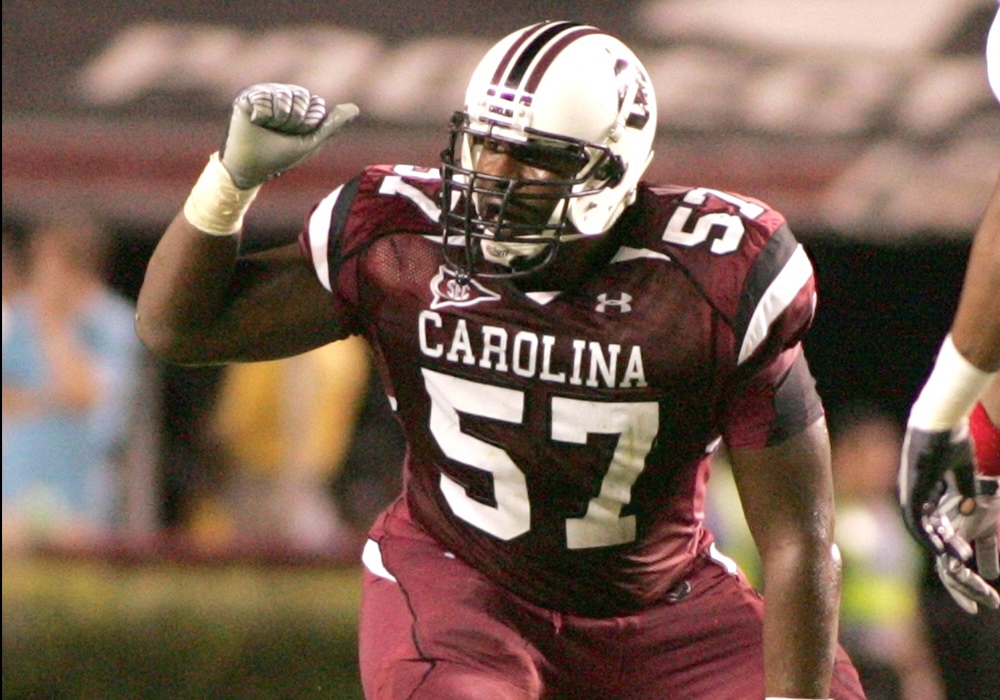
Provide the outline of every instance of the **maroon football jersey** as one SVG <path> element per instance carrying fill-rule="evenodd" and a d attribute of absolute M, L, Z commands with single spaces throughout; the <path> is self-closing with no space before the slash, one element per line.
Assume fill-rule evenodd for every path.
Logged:
<path fill-rule="evenodd" d="M 615 224 L 622 245 L 610 261 L 570 292 L 524 292 L 508 279 L 459 282 L 443 262 L 438 171 L 408 166 L 375 166 L 330 194 L 310 213 L 301 241 L 340 315 L 344 332 L 366 336 L 409 443 L 404 472 L 405 508 L 397 508 L 455 554 L 525 598 L 546 607 L 588 615 L 622 614 L 659 598 L 688 573 L 712 541 L 702 514 L 710 453 L 720 437 L 733 447 L 762 447 L 794 434 L 823 414 L 798 342 L 813 318 L 815 290 L 812 266 L 780 215 L 759 201 L 711 189 L 642 184 L 637 200 Z M 384 515 L 373 529 L 373 537 L 390 524 Z"/>

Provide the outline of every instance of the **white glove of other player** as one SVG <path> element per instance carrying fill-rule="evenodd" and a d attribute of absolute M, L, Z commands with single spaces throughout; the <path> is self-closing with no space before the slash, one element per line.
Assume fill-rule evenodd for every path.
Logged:
<path fill-rule="evenodd" d="M 239 189 L 249 189 L 277 176 L 313 155 L 359 113 L 357 106 L 350 103 L 339 104 L 327 113 L 324 99 L 299 86 L 275 83 L 262 83 L 245 88 L 234 100 L 232 114 L 225 142 L 220 154 L 221 162 Z"/>
<path fill-rule="evenodd" d="M 914 536 L 935 558 L 937 572 L 946 588 L 959 605 L 968 612 L 977 613 L 979 604 L 993 608 L 1000 607 L 1000 595 L 983 577 L 996 577 L 996 532 L 998 508 L 995 480 L 973 476 L 973 458 L 966 421 L 951 431 L 924 431 L 908 425 L 905 436 L 899 478 L 900 504 L 905 523 Z M 985 567 L 978 575 L 971 565 L 974 553 L 972 542 L 976 544 Z M 993 527 L 993 539 L 989 535 L 989 523 Z"/>
<path fill-rule="evenodd" d="M 977 614 L 979 604 L 994 609 L 1000 607 L 1000 593 L 987 581 L 1000 579 L 1000 557 L 998 553 L 998 526 L 1000 522 L 1000 479 L 993 477 L 976 477 L 975 496 L 971 498 L 959 493 L 950 474 L 946 481 L 948 487 L 934 510 L 924 519 L 950 546 L 936 557 L 936 569 L 939 577 L 953 599 L 968 613 Z M 973 548 L 975 552 L 976 570 L 972 570 Z"/>

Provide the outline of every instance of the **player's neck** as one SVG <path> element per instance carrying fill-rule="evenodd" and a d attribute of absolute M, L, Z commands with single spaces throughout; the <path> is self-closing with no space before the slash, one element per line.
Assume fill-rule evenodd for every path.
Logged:
<path fill-rule="evenodd" d="M 552 262 L 534 274 L 514 279 L 514 283 L 521 291 L 570 291 L 589 279 L 596 270 L 605 266 L 620 246 L 620 236 L 613 230 L 605 234 L 583 238 L 562 244 Z"/>

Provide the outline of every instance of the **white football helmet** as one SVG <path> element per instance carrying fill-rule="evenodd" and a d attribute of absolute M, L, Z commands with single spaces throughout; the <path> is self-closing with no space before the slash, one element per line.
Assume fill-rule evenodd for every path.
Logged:
<path fill-rule="evenodd" d="M 619 40 L 594 27 L 563 21 L 545 21 L 511 33 L 490 49 L 474 71 L 466 93 L 464 110 L 453 115 L 451 145 L 442 153 L 444 246 L 449 264 L 461 276 L 515 276 L 532 272 L 552 260 L 561 241 L 607 232 L 636 196 L 637 183 L 651 160 L 656 124 L 656 101 L 648 74 L 634 53 Z M 500 143 L 518 160 L 564 163 L 575 174 L 565 179 L 537 181 L 490 176 L 477 170 L 478 159 L 485 142 Z M 552 215 L 546 225 L 520 223 L 506 212 L 517 209 L 517 197 L 554 200 Z M 503 197 L 499 215 L 484 216 L 478 209 L 484 195 L 495 199 L 499 192 Z M 526 186 L 543 184 L 551 195 L 520 194 Z M 483 269 L 483 259 L 511 270 Z"/>
<path fill-rule="evenodd" d="M 998 9 L 988 34 L 986 52 L 986 58 L 989 83 L 998 101 L 1000 99 L 1000 9 Z"/>

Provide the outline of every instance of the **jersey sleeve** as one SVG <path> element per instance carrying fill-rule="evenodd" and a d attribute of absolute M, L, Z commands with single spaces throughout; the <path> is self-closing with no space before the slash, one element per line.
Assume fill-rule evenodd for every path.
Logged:
<path fill-rule="evenodd" d="M 744 281 L 733 325 L 737 367 L 732 388 L 721 411 L 722 434 L 727 446 L 741 448 L 758 448 L 779 443 L 815 422 L 824 412 L 801 342 L 813 321 L 816 304 L 816 286 L 813 266 L 803 246 L 795 238 L 786 224 L 781 224 L 760 250 Z"/>
<path fill-rule="evenodd" d="M 786 224 L 782 224 L 764 244 L 745 277 L 733 324 L 737 355 L 737 364 L 746 367 L 764 361 L 800 341 L 812 323 L 816 304 L 816 286 L 813 266 L 803 246 L 795 238 Z"/>
<path fill-rule="evenodd" d="M 320 282 L 329 292 L 345 336 L 361 333 L 360 292 L 361 278 L 364 273 L 361 254 L 381 236 L 407 226 L 412 206 L 405 198 L 385 196 L 381 191 L 382 182 L 397 166 L 376 165 L 368 167 L 354 178 L 335 189 L 316 204 L 306 217 L 304 229 L 299 238 L 300 247 Z"/>
<path fill-rule="evenodd" d="M 398 234 L 409 234 L 402 238 L 441 235 L 436 200 L 440 178 L 437 170 L 403 165 L 374 165 L 368 167 L 355 178 L 338 187 L 316 204 L 307 216 L 304 229 L 299 238 L 300 247 L 322 286 L 331 293 L 331 302 L 345 335 L 359 334 L 382 297 L 378 289 L 390 283 L 394 275 L 391 265 L 405 266 L 406 251 L 397 249 L 392 252 L 393 263 L 386 263 L 386 248 Z M 383 255 L 371 253 L 379 249 Z"/>
<path fill-rule="evenodd" d="M 305 228 L 300 237 L 300 243 L 320 282 L 329 291 L 334 291 L 334 286 L 338 271 L 336 263 L 339 257 L 339 250 L 351 209 L 358 191 L 361 180 L 360 176 L 335 189 L 314 206 L 306 218 Z"/>
<path fill-rule="evenodd" d="M 722 411 L 722 436 L 727 446 L 734 448 L 761 448 L 780 443 L 806 428 L 824 415 L 823 405 L 815 387 L 815 383 L 800 343 L 788 348 L 744 383 L 742 390 L 727 402 Z"/>

